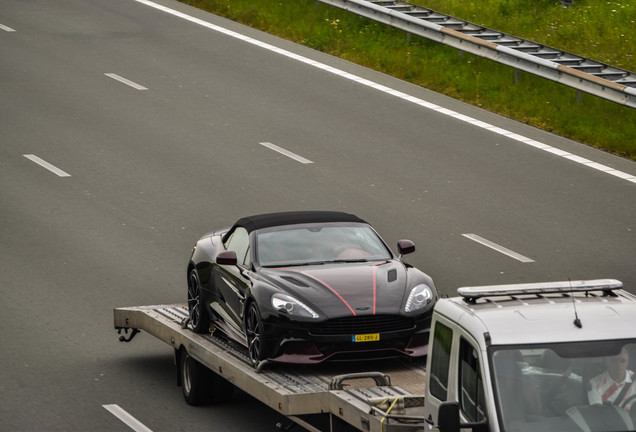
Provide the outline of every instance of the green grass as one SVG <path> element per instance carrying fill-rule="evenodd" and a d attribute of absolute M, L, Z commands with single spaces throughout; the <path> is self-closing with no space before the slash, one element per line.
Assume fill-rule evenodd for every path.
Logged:
<path fill-rule="evenodd" d="M 558 0 L 500 0 L 492 1 L 440 0 L 415 0 L 414 3 L 458 17 L 471 22 L 580 55 L 630 71 L 636 71 L 636 61 L 634 49 L 636 45 L 636 2 L 628 0 L 613 1 L 583 0 L 574 0 L 573 5 L 564 9 Z"/>
<path fill-rule="evenodd" d="M 516 81 L 513 69 L 395 29 L 312 0 L 182 0 L 183 2 L 316 49 L 383 72 L 517 120 L 625 157 L 636 161 L 636 110 L 586 94 L 579 100 L 576 90 L 523 72 L 519 73 Z M 415 0 L 418 4 L 498 30 L 634 71 L 636 67 L 632 54 L 635 45 L 633 32 L 636 6 L 611 2 L 594 2 L 590 0 L 574 0 L 574 7 L 562 8 L 557 0 L 484 0 L 480 1 L 452 0 Z"/>

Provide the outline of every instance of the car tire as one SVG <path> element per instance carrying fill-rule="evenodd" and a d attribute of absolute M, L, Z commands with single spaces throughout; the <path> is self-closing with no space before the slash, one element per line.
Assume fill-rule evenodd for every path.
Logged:
<path fill-rule="evenodd" d="M 211 377 L 212 372 L 207 368 L 189 355 L 185 349 L 181 349 L 180 354 L 179 367 L 180 381 L 184 398 L 189 405 L 196 406 L 206 405 L 209 401 L 209 387 L 212 383 Z"/>
<path fill-rule="evenodd" d="M 262 360 L 265 360 L 266 347 L 264 342 L 263 333 L 263 325 L 259 309 L 255 302 L 251 302 L 249 305 L 245 320 L 245 326 L 248 345 L 248 354 L 251 364 L 256 368 Z"/>
<path fill-rule="evenodd" d="M 210 329 L 210 317 L 201 300 L 201 284 L 197 270 L 194 267 L 190 272 L 188 278 L 188 291 L 187 295 L 189 318 L 190 323 L 194 331 L 198 333 L 209 333 Z"/>

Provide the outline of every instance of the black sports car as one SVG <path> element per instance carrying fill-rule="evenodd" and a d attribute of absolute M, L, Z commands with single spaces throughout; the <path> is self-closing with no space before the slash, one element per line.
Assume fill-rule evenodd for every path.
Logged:
<path fill-rule="evenodd" d="M 266 214 L 239 219 L 232 227 L 214 231 L 203 236 L 194 247 L 187 271 L 190 323 L 196 332 L 206 333 L 217 329 L 248 348 L 249 358 L 254 365 L 265 359 L 294 363 L 316 363 L 328 359 L 377 358 L 403 354 L 415 357 L 426 355 L 432 309 L 438 295 L 431 277 L 402 261 L 401 256 L 415 251 L 414 243 L 406 239 L 398 242 L 399 257 L 395 256 L 371 226 L 357 216 L 339 212 L 309 211 Z"/>

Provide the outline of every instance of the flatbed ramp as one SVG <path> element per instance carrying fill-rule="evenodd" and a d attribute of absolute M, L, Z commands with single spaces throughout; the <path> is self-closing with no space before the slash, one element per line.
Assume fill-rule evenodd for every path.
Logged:
<path fill-rule="evenodd" d="M 309 430 L 333 430 L 333 416 L 345 422 L 356 430 L 375 432 L 392 432 L 424 430 L 423 399 L 425 387 L 424 363 L 401 359 L 391 359 L 379 361 L 337 362 L 314 365 L 294 365 L 266 362 L 256 371 L 249 362 L 246 350 L 239 344 L 217 336 L 197 334 L 187 326 L 188 310 L 185 304 L 115 308 L 114 312 L 114 325 L 121 335 L 120 340 L 128 343 L 139 331 L 144 331 L 173 347 L 177 351 L 185 349 L 190 356 L 237 387 Z M 326 429 L 318 429 L 303 419 L 316 414 L 328 414 L 330 426 Z"/>

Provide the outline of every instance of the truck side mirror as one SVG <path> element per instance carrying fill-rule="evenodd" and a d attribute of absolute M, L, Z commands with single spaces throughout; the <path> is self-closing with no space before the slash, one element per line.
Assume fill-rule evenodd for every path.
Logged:
<path fill-rule="evenodd" d="M 404 255 L 409 254 L 415 251 L 415 247 L 414 243 L 410 240 L 403 239 L 398 241 L 398 252 L 400 256 Z"/>
<path fill-rule="evenodd" d="M 471 423 L 460 423 L 460 410 L 458 402 L 443 402 L 440 406 L 438 412 L 438 430 L 441 432 L 458 432 L 462 429 L 470 429 L 474 432 L 486 432 L 489 430 L 488 425 L 488 420 L 485 418 L 479 422 Z"/>
<path fill-rule="evenodd" d="M 235 252 L 233 251 L 222 251 L 224 252 L 219 253 L 216 258 L 216 263 L 220 265 L 237 265 L 237 257 Z"/>
<path fill-rule="evenodd" d="M 459 402 L 443 402 L 440 406 L 438 412 L 438 430 L 441 432 L 460 432 L 460 425 Z"/>

